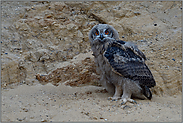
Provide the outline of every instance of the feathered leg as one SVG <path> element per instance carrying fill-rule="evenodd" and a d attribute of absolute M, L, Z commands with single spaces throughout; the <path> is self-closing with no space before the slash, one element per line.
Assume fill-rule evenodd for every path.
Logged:
<path fill-rule="evenodd" d="M 115 93 L 113 97 L 109 97 L 108 99 L 114 101 L 116 101 L 121 98 L 122 97 L 120 97 L 122 93 L 122 89 L 121 86 L 117 85 L 116 87 L 115 85 Z"/>
<path fill-rule="evenodd" d="M 128 90 L 125 88 L 125 84 L 124 83 L 123 90 L 123 94 L 121 98 L 122 104 L 121 102 L 122 105 L 126 104 L 127 101 L 133 103 L 137 103 L 135 100 L 131 99 L 132 92 L 130 91 L 132 90 Z"/>

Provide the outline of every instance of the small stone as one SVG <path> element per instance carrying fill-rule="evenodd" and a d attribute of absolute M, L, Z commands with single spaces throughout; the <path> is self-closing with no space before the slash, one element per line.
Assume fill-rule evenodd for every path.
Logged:
<path fill-rule="evenodd" d="M 178 27 L 176 26 L 171 27 L 174 29 L 175 29 Z"/>
<path fill-rule="evenodd" d="M 74 28 L 75 26 L 76 28 L 76 25 L 72 23 L 70 24 L 68 24 L 67 27 L 68 30 L 73 30 Z"/>
<path fill-rule="evenodd" d="M 43 119 L 42 118 L 41 122 L 49 122 L 47 120 Z"/>
<path fill-rule="evenodd" d="M 34 10 L 36 9 L 32 6 L 31 9 Z"/>
<path fill-rule="evenodd" d="M 7 85 L 5 82 L 4 86 L 6 87 Z"/>
<path fill-rule="evenodd" d="M 139 12 L 134 12 L 134 13 L 136 16 L 142 14 Z"/>
<path fill-rule="evenodd" d="M 24 119 L 17 118 L 18 121 L 22 121 L 25 120 L 26 117 L 22 118 Z"/>
<path fill-rule="evenodd" d="M 78 37 L 83 38 L 84 37 L 81 31 L 79 29 L 78 31 Z"/>
<path fill-rule="evenodd" d="M 51 18 L 52 16 L 53 15 L 49 15 L 45 18 Z"/>
<path fill-rule="evenodd" d="M 18 121 L 22 121 L 22 119 L 17 118 Z"/>
<path fill-rule="evenodd" d="M 26 112 L 28 112 L 28 109 L 24 108 L 22 109 Z"/>
<path fill-rule="evenodd" d="M 89 114 L 89 112 L 85 112 L 87 113 L 83 113 L 88 116 Z"/>

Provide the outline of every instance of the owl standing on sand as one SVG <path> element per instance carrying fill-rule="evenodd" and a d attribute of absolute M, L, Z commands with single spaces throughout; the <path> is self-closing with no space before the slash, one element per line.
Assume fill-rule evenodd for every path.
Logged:
<path fill-rule="evenodd" d="M 133 103 L 137 102 L 130 98 L 132 96 L 143 99 L 146 97 L 146 98 L 150 99 L 152 98 L 152 94 L 149 88 L 153 87 L 157 84 L 156 83 L 151 72 L 145 63 L 146 58 L 144 54 L 138 49 L 136 45 L 132 44 L 132 43 L 119 40 L 119 36 L 117 31 L 111 26 L 107 24 L 99 24 L 94 26 L 91 30 L 89 34 L 89 38 L 91 47 L 95 60 L 96 65 L 97 67 L 97 71 L 100 75 L 100 80 L 102 85 L 106 88 L 108 92 L 114 94 L 113 97 L 109 97 L 109 99 L 116 100 L 120 99 L 122 100 L 122 104 L 124 104 L 128 101 Z"/>

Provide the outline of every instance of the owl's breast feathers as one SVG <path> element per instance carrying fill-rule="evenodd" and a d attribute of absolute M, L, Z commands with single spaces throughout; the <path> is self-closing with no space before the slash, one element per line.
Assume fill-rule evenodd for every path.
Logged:
<path fill-rule="evenodd" d="M 156 85 L 155 81 L 151 72 L 145 63 L 146 58 L 144 54 L 134 45 L 129 43 L 129 42 L 120 41 L 116 41 L 112 43 L 111 43 L 107 49 L 103 54 L 104 56 L 111 66 L 114 72 L 120 75 L 121 76 L 131 79 L 135 81 L 138 81 L 140 86 L 143 87 L 147 86 L 149 88 L 153 87 Z"/>

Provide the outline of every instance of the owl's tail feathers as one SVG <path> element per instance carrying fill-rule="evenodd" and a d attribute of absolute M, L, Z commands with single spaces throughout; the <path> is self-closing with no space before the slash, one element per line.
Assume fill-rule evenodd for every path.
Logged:
<path fill-rule="evenodd" d="M 151 100 L 152 96 L 152 94 L 150 90 L 147 86 L 144 86 L 143 90 L 143 94 L 147 97 L 147 99 Z"/>

